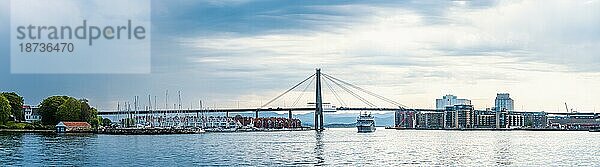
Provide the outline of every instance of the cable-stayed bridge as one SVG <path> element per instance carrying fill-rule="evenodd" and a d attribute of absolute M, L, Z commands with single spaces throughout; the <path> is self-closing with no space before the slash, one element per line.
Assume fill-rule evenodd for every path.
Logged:
<path fill-rule="evenodd" d="M 148 107 L 143 110 L 137 110 L 137 105 L 133 111 L 128 106 L 125 112 L 119 109 L 116 111 L 106 111 L 98 113 L 98 115 L 118 115 L 122 114 L 131 115 L 165 114 L 214 113 L 225 113 L 229 116 L 229 113 L 250 112 L 254 112 L 257 119 L 260 115 L 259 112 L 273 111 L 288 112 L 290 119 L 293 111 L 314 111 L 314 124 L 316 130 L 324 130 L 324 118 L 323 114 L 326 112 L 345 111 L 391 111 L 408 110 L 408 107 L 388 98 L 362 88 L 351 83 L 321 72 L 321 69 L 316 69 L 315 73 L 312 74 L 293 86 L 261 106 L 257 108 L 220 108 L 205 109 L 201 107 L 201 109 L 181 109 L 181 103 L 179 109 L 150 109 L 153 107 Z M 266 107 L 271 105 L 276 101 L 293 91 L 298 89 L 304 87 L 299 96 L 294 101 L 292 106 L 296 106 L 307 91 L 314 84 L 315 96 L 314 101 L 310 103 L 312 107 Z M 341 107 L 330 106 L 323 108 L 330 103 L 323 103 L 322 84 L 331 92 Z M 356 107 L 348 106 L 340 94 L 343 92 L 363 103 L 366 107 Z M 379 107 L 371 101 L 367 99 L 368 96 L 386 103 L 394 107 Z M 362 96 L 361 93 L 367 96 Z"/>

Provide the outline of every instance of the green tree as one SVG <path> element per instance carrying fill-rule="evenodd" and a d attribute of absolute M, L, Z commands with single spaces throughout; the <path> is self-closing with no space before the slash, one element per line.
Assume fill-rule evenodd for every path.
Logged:
<path fill-rule="evenodd" d="M 89 123 L 94 127 L 100 127 L 98 126 L 102 124 L 102 117 L 98 116 L 96 117 L 95 118 L 91 120 L 92 121 L 87 123 Z"/>
<path fill-rule="evenodd" d="M 40 110 L 42 118 L 42 124 L 47 125 L 56 125 L 59 121 L 56 116 L 59 106 L 60 106 L 70 97 L 64 96 L 52 96 L 43 100 L 40 105 Z"/>
<path fill-rule="evenodd" d="M 82 99 L 80 100 L 81 106 L 81 111 L 80 120 L 83 121 L 87 122 L 91 124 L 95 121 L 97 121 L 97 110 L 89 105 L 88 100 L 86 99 Z"/>
<path fill-rule="evenodd" d="M 11 112 L 11 109 L 10 104 L 7 98 L 1 95 L 0 96 L 0 123 L 5 124 L 9 117 Z"/>
<path fill-rule="evenodd" d="M 101 120 L 99 121 L 97 118 L 97 110 L 89 105 L 88 100 L 84 99 L 78 100 L 72 97 L 66 96 L 51 96 L 42 101 L 40 105 L 40 109 L 42 114 L 42 123 L 46 125 L 55 125 L 61 121 L 84 121 L 96 126 L 100 124 Z"/>
<path fill-rule="evenodd" d="M 103 118 L 102 121 L 102 125 L 105 126 L 110 126 L 112 122 L 111 120 L 107 118 Z"/>
<path fill-rule="evenodd" d="M 58 107 L 58 109 L 56 113 L 56 119 L 59 121 L 82 121 L 81 118 L 82 105 L 80 101 L 74 98 L 70 97 L 68 97 L 66 101 Z"/>
<path fill-rule="evenodd" d="M 4 96 L 9 102 L 11 110 L 11 114 L 18 120 L 24 120 L 24 113 L 22 112 L 22 108 L 24 103 L 24 99 L 16 93 L 14 92 L 2 92 L 0 95 Z"/>

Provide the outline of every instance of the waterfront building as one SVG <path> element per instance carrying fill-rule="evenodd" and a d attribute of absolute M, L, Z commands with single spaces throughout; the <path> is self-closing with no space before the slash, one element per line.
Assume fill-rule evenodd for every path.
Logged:
<path fill-rule="evenodd" d="M 441 110 L 447 109 L 445 108 L 447 107 L 452 107 L 456 105 L 471 105 L 471 100 L 467 99 L 458 99 L 457 96 L 456 96 L 449 94 L 444 96 L 443 95 L 442 99 L 436 99 L 436 109 Z"/>
<path fill-rule="evenodd" d="M 56 126 L 56 132 L 60 133 L 71 132 L 91 132 L 92 130 L 92 128 L 90 124 L 86 122 L 59 122 Z"/>
<path fill-rule="evenodd" d="M 495 100 L 495 111 L 500 111 L 505 110 L 510 111 L 514 111 L 514 102 L 512 98 L 510 98 L 509 93 L 498 93 Z"/>
<path fill-rule="evenodd" d="M 416 121 L 415 126 L 416 128 L 435 129 L 443 129 L 444 127 L 444 112 L 442 111 L 421 111 L 416 114 Z"/>
<path fill-rule="evenodd" d="M 551 123 L 556 128 L 584 128 L 596 126 L 600 126 L 600 119 L 593 120 L 594 115 L 585 115 L 579 114 L 568 117 L 564 116 L 554 116 L 549 118 L 546 112 L 515 112 L 503 110 L 497 112 L 491 109 L 481 110 L 474 110 L 473 105 L 457 105 L 453 107 L 448 107 L 444 110 L 423 109 L 419 109 L 408 111 L 396 111 L 395 118 L 395 126 L 403 128 L 443 129 L 470 128 L 531 128 L 540 129 L 549 127 Z"/>
<path fill-rule="evenodd" d="M 23 104 L 22 110 L 25 120 L 25 122 L 29 123 L 38 122 L 36 121 L 41 121 L 41 114 L 38 106 L 24 105 Z"/>
<path fill-rule="evenodd" d="M 475 127 L 478 128 L 495 128 L 496 126 L 496 114 L 494 111 L 488 110 L 476 110 L 475 113 Z"/>
<path fill-rule="evenodd" d="M 252 125 L 256 128 L 263 129 L 275 129 L 294 128 L 301 128 L 301 121 L 298 119 L 294 119 L 275 117 L 271 117 L 269 118 L 252 118 L 254 124 Z"/>
<path fill-rule="evenodd" d="M 505 110 L 502 110 L 498 112 L 490 110 L 476 110 L 475 113 L 476 123 L 475 127 L 478 128 L 538 128 L 547 128 L 547 117 L 545 112 L 513 112 Z"/>
<path fill-rule="evenodd" d="M 560 129 L 579 130 L 588 130 L 593 127 L 600 127 L 600 115 L 597 113 L 571 113 L 573 114 L 561 115 L 552 115 L 548 116 L 548 123 L 550 128 Z"/>
<path fill-rule="evenodd" d="M 474 113 L 474 109 L 472 105 L 455 105 L 451 107 L 446 107 L 446 109 L 444 112 L 445 124 L 444 122 L 445 128 L 473 128 Z"/>
<path fill-rule="evenodd" d="M 507 127 L 505 128 L 523 128 L 525 124 L 524 116 L 522 114 L 512 113 L 510 114 L 508 114 L 506 120 L 507 121 L 506 124 Z"/>
<path fill-rule="evenodd" d="M 395 125 L 396 127 L 411 128 L 415 128 L 416 115 L 414 115 L 418 112 L 414 111 L 401 110 L 395 112 Z"/>
<path fill-rule="evenodd" d="M 573 127 L 581 127 L 600 126 L 600 124 L 591 124 L 590 119 L 571 118 L 571 122 L 565 122 L 566 118 L 560 117 L 553 117 L 554 121 L 550 121 L 546 112 L 520 112 L 514 111 L 514 102 L 508 93 L 498 93 L 496 98 L 494 107 L 483 110 L 475 110 L 469 99 L 459 99 L 453 95 L 445 95 L 440 99 L 436 99 L 436 109 L 420 109 L 400 110 L 395 112 L 395 127 L 403 128 L 444 129 L 482 128 L 537 128 L 535 129 L 547 128 L 551 123 L 558 128 Z"/>
<path fill-rule="evenodd" d="M 537 129 L 542 128 L 546 128 L 547 126 L 548 120 L 547 113 L 542 111 L 543 112 L 522 112 L 519 114 L 523 115 L 524 119 L 524 126 L 528 128 L 535 128 Z"/>

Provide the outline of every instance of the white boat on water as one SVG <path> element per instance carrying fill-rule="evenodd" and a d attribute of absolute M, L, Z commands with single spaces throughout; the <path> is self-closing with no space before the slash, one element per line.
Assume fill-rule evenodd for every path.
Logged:
<path fill-rule="evenodd" d="M 369 113 L 365 113 L 360 113 L 358 118 L 357 119 L 356 127 L 357 127 L 359 133 L 368 132 L 373 132 L 376 130 L 375 125 L 374 117 Z"/>

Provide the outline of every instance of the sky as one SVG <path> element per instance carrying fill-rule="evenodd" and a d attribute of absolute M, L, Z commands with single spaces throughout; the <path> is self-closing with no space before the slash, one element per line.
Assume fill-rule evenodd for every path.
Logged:
<path fill-rule="evenodd" d="M 164 108 L 165 90 L 169 91 L 169 107 L 177 100 L 176 92 L 181 90 L 183 107 L 198 107 L 199 99 L 208 107 L 258 107 L 314 73 L 315 68 L 321 68 L 323 72 L 413 108 L 435 108 L 435 99 L 451 93 L 461 98 L 471 99 L 477 109 L 493 107 L 496 93 L 509 93 L 515 101 L 515 110 L 564 112 L 564 103 L 578 111 L 600 111 L 600 18 L 600 0 L 564 1 L 432 1 L 262 1 L 234 0 L 184 1 L 155 0 L 151 2 L 151 36 L 151 74 L 10 74 L 10 25 L 10 0 L 0 0 L 0 91 L 15 91 L 24 97 L 27 104 L 38 104 L 43 98 L 53 95 L 68 95 L 87 99 L 100 110 L 115 110 L 118 102 L 131 101 L 137 94 L 145 106 L 148 95 L 156 96 L 160 107 Z M 273 106 L 288 106 L 298 98 L 301 105 L 314 99 L 314 87 L 307 87 L 307 93 L 301 94 L 304 85 L 275 102 Z M 360 101 L 346 93 L 339 94 L 348 106 L 365 106 Z M 324 100 L 339 106 L 340 102 L 333 97 L 331 91 L 324 87 Z M 382 107 L 390 104 L 367 97 Z"/>

